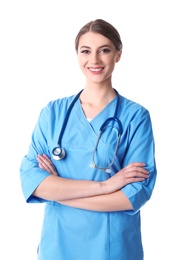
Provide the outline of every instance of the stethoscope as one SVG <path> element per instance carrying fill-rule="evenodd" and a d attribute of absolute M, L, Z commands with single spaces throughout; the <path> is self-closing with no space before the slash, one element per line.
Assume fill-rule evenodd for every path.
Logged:
<path fill-rule="evenodd" d="M 114 89 L 117 95 L 117 101 L 114 116 L 107 119 L 105 121 L 101 126 L 99 130 L 99 132 L 96 144 L 94 150 L 92 158 L 92 162 L 89 166 L 92 168 L 96 168 L 102 170 L 103 170 L 109 173 L 111 172 L 110 168 L 113 164 L 116 156 L 120 140 L 123 129 L 121 122 L 117 117 L 118 110 L 120 97 L 118 91 Z M 113 122 L 112 121 L 116 122 L 118 125 L 117 132 L 118 130 L 118 136 L 116 145 L 112 160 L 111 159 L 111 163 L 106 167 L 100 167 L 95 164 L 95 155 L 100 138 L 102 133 L 109 123 L 109 122 Z M 83 90 L 81 90 L 75 97 L 69 107 L 67 113 L 58 139 L 57 146 L 53 148 L 52 152 L 52 156 L 54 160 L 61 160 L 65 158 L 66 154 L 65 149 L 61 147 L 60 142 L 61 144 L 62 137 L 65 131 L 66 126 L 71 112 L 74 105 L 78 99 L 80 95 Z"/>

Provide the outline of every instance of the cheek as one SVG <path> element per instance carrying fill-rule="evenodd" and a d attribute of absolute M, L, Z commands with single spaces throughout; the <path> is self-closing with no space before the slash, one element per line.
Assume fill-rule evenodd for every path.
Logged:
<path fill-rule="evenodd" d="M 87 67 L 86 65 L 86 61 L 85 63 L 82 59 L 82 61 L 79 61 L 79 65 L 80 69 L 83 73 L 85 76 Z"/>
<path fill-rule="evenodd" d="M 116 59 L 115 58 L 113 59 L 109 62 L 109 67 L 113 70 L 115 66 L 116 62 Z"/>
<path fill-rule="evenodd" d="M 87 63 L 87 59 L 81 58 L 83 59 L 78 58 L 78 62 L 81 68 L 85 66 Z"/>

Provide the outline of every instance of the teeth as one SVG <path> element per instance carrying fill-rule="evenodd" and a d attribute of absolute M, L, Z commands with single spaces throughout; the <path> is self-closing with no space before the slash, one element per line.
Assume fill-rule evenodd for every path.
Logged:
<path fill-rule="evenodd" d="M 89 68 L 89 70 L 96 72 L 101 71 L 103 69 L 101 68 Z"/>

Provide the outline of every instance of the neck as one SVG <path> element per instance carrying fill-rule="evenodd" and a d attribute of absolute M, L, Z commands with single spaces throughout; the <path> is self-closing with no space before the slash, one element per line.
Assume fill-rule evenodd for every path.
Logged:
<path fill-rule="evenodd" d="M 107 89 L 102 89 L 98 90 L 96 89 L 85 88 L 82 93 L 81 92 L 80 99 L 81 105 L 86 117 L 90 118 L 94 118 L 99 112 L 103 110 L 105 106 L 109 103 L 115 98 L 116 94 L 113 88 Z"/>
<path fill-rule="evenodd" d="M 99 88 L 92 88 L 86 87 L 81 94 L 80 97 L 81 102 L 86 102 L 97 105 L 104 104 L 106 104 L 110 102 L 116 95 L 116 94 L 113 88 L 112 87 L 107 89 L 105 88 L 97 89 Z"/>

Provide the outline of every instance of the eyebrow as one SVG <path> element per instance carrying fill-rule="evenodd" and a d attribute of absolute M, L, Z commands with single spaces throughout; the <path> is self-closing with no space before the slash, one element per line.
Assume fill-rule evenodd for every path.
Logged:
<path fill-rule="evenodd" d="M 97 47 L 99 48 L 103 48 L 106 47 L 111 48 L 111 46 L 106 44 L 101 46 Z M 85 48 L 91 49 L 91 47 L 84 45 L 80 47 L 80 49 Z"/>

